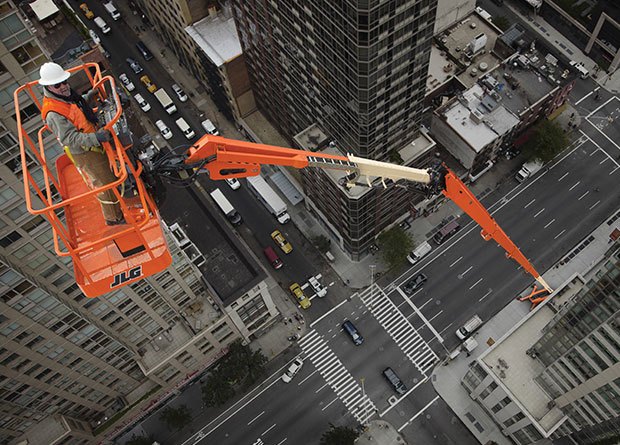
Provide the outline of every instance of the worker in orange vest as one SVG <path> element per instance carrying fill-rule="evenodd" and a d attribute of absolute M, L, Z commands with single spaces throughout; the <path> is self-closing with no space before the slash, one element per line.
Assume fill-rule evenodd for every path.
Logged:
<path fill-rule="evenodd" d="M 97 117 L 88 102 L 96 96 L 98 91 L 93 89 L 83 96 L 73 91 L 67 81 L 71 74 L 56 63 L 47 62 L 41 67 L 39 84 L 44 87 L 44 97 L 41 111 L 43 119 L 49 128 L 55 135 L 80 173 L 91 182 L 93 187 L 100 187 L 113 182 L 117 179 L 111 170 L 108 158 L 101 143 L 112 141 L 112 136 L 107 129 L 100 129 Z M 118 200 L 112 190 L 107 190 L 96 195 L 101 205 L 104 218 L 107 225 L 114 225 L 125 224 L 125 220 Z"/>

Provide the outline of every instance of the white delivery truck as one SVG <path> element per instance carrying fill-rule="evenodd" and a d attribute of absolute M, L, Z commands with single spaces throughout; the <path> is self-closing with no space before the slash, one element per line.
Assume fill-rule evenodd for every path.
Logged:
<path fill-rule="evenodd" d="M 291 220 L 287 211 L 287 207 L 285 203 L 260 175 L 246 178 L 249 186 L 255 195 L 278 221 L 282 224 L 284 224 Z"/>
<path fill-rule="evenodd" d="M 543 163 L 537 160 L 536 161 L 532 161 L 524 163 L 520 170 L 519 170 L 515 176 L 515 178 L 518 182 L 522 182 L 537 172 L 543 167 Z"/>
<path fill-rule="evenodd" d="M 172 114 L 177 111 L 177 109 L 174 103 L 170 97 L 163 88 L 159 88 L 154 94 L 157 99 L 168 114 Z"/>
<path fill-rule="evenodd" d="M 407 257 L 408 262 L 413 265 L 414 264 L 430 252 L 432 249 L 431 245 L 427 242 L 423 242 L 410 253 Z"/>
<path fill-rule="evenodd" d="M 232 205 L 225 196 L 219 189 L 215 189 L 213 192 L 209 192 L 211 196 L 221 210 L 233 226 L 239 226 L 242 222 L 242 218 L 241 216 Z"/>

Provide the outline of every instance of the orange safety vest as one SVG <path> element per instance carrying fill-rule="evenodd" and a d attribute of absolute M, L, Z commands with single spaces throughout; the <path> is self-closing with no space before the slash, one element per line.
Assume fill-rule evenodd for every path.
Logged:
<path fill-rule="evenodd" d="M 86 118 L 83 112 L 77 104 L 64 102 L 44 95 L 41 111 L 42 117 L 45 122 L 46 117 L 49 112 L 55 112 L 63 116 L 69 120 L 79 132 L 86 133 L 94 133 L 97 129 L 95 125 Z M 73 163 L 75 161 L 67 145 L 63 147 L 65 153 Z"/>
<path fill-rule="evenodd" d="M 43 99 L 43 104 L 41 110 L 43 120 L 45 120 L 48 112 L 55 112 L 67 118 L 75 127 L 79 132 L 86 133 L 94 133 L 96 129 L 95 125 L 87 119 L 82 111 L 76 103 L 69 103 L 45 96 Z"/>

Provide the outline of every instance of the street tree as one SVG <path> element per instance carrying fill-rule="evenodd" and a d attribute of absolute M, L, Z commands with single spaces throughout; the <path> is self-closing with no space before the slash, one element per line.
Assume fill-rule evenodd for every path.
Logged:
<path fill-rule="evenodd" d="M 227 402 L 231 398 L 234 396 L 235 392 L 234 386 L 229 381 L 223 372 L 218 368 L 211 373 L 206 382 L 201 388 L 202 392 L 202 399 L 204 404 L 211 407 L 220 406 Z"/>
<path fill-rule="evenodd" d="M 171 407 L 167 407 L 161 412 L 160 419 L 167 425 L 169 430 L 174 430 L 179 431 L 191 422 L 192 418 L 191 414 L 188 408 L 184 405 L 181 405 L 177 408 Z"/>
<path fill-rule="evenodd" d="M 247 373 L 244 380 L 243 385 L 244 388 L 249 388 L 263 376 L 265 372 L 265 365 L 268 360 L 266 356 L 260 351 L 252 351 L 251 355 L 249 356 L 247 361 L 246 366 Z"/>
<path fill-rule="evenodd" d="M 394 268 L 403 265 L 406 260 L 406 258 L 413 246 L 413 241 L 409 235 L 399 227 L 396 226 L 382 233 L 378 238 L 378 243 L 382 251 L 382 255 L 389 268 Z"/>
<path fill-rule="evenodd" d="M 354 429 L 347 427 L 339 426 L 337 427 L 330 423 L 330 429 L 324 432 L 321 437 L 320 441 L 320 445 L 353 445 L 358 434 Z"/>
<path fill-rule="evenodd" d="M 320 252 L 324 254 L 328 251 L 329 251 L 331 243 L 330 239 L 323 235 L 319 235 L 312 238 L 312 242 Z"/>
<path fill-rule="evenodd" d="M 558 154 L 564 150 L 567 146 L 569 142 L 564 130 L 556 123 L 543 118 L 533 129 L 531 136 L 523 146 L 523 151 L 526 159 L 531 160 L 538 160 L 545 163 L 551 160 Z"/>

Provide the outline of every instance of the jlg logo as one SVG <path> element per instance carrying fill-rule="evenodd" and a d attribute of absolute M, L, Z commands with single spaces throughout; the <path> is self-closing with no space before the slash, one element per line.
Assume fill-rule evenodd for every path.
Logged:
<path fill-rule="evenodd" d="M 126 272 L 122 272 L 114 276 L 114 280 L 110 287 L 111 288 L 118 287 L 116 286 L 122 285 L 130 281 L 138 278 L 142 276 L 142 266 L 138 266 L 133 268 Z"/>

